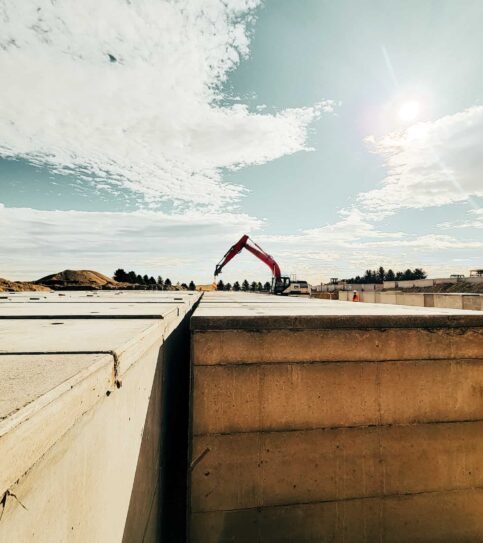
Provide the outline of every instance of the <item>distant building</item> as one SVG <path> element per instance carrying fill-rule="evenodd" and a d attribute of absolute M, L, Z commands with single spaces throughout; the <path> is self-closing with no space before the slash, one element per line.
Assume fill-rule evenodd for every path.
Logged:
<path fill-rule="evenodd" d="M 473 269 L 475 270 L 470 270 L 470 277 L 483 277 L 483 269 Z"/>

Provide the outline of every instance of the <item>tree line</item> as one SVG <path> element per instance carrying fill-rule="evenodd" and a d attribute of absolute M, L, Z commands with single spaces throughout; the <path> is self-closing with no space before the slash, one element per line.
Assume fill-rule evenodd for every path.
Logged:
<path fill-rule="evenodd" d="M 134 271 L 127 272 L 123 269 L 118 269 L 114 272 L 113 279 L 116 281 L 136 285 L 145 286 L 154 290 L 172 290 L 173 286 L 171 281 L 169 278 L 163 279 L 160 275 L 156 279 L 152 276 L 138 274 Z M 197 285 L 191 280 L 189 284 L 183 283 L 176 285 L 180 288 L 186 290 L 195 290 Z"/>
<path fill-rule="evenodd" d="M 366 284 L 383 283 L 383 281 L 396 281 L 425 279 L 427 276 L 426 272 L 421 268 L 416 268 L 412 270 L 408 268 L 404 271 L 399 271 L 395 272 L 391 269 L 386 270 L 381 266 L 376 270 L 366 270 L 363 276 L 358 276 L 343 280 L 348 283 L 357 284 Z"/>
<path fill-rule="evenodd" d="M 241 282 L 235 281 L 233 284 L 229 283 L 225 283 L 221 280 L 218 281 L 217 286 L 217 290 L 222 291 L 233 291 L 256 292 L 269 292 L 271 288 L 271 284 L 268 282 L 263 283 L 254 281 L 250 284 L 246 279 Z"/>

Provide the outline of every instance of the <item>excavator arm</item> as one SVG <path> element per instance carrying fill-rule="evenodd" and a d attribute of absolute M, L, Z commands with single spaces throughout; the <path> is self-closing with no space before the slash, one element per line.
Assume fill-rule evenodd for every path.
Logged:
<path fill-rule="evenodd" d="M 229 249 L 222 259 L 216 266 L 214 275 L 216 276 L 221 273 L 225 265 L 233 259 L 244 248 L 250 252 L 262 261 L 271 269 L 273 277 L 277 280 L 279 280 L 281 276 L 281 271 L 279 266 L 272 256 L 265 252 L 263 249 L 250 239 L 248 235 L 243 235 L 238 242 Z"/>

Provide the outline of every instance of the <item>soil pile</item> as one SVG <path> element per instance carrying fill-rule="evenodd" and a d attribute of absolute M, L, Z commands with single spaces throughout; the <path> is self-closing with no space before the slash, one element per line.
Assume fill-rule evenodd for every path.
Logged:
<path fill-rule="evenodd" d="M 128 287 L 129 285 L 124 283 L 120 283 L 98 272 L 90 270 L 64 270 L 64 271 L 41 278 L 35 282 L 39 285 L 45 285 L 55 289 L 64 288 L 101 289 L 110 288 L 115 289 Z"/>
<path fill-rule="evenodd" d="M 6 279 L 0 278 L 0 292 L 9 292 L 32 291 L 50 291 L 51 289 L 46 286 L 30 282 L 16 281 L 10 281 Z"/>

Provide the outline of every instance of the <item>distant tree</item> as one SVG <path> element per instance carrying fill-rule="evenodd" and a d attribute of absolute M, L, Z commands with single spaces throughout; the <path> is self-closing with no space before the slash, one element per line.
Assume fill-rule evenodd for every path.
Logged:
<path fill-rule="evenodd" d="M 393 270 L 391 269 L 390 269 L 386 272 L 385 276 L 385 280 L 390 281 L 394 281 L 395 279 L 395 274 Z"/>
<path fill-rule="evenodd" d="M 253 281 L 250 286 L 250 291 L 255 292 L 257 288 L 257 282 Z"/>
<path fill-rule="evenodd" d="M 259 293 L 260 292 L 263 290 L 263 286 L 261 282 L 258 282 L 257 285 L 256 289 Z"/>
<path fill-rule="evenodd" d="M 124 269 L 117 269 L 114 274 L 113 278 L 115 281 L 122 282 L 127 282 L 128 280 L 128 275 L 125 271 Z"/>
<path fill-rule="evenodd" d="M 189 284 L 188 288 L 190 291 L 194 291 L 196 290 L 196 286 L 194 282 L 191 280 Z"/>
<path fill-rule="evenodd" d="M 137 282 L 137 276 L 135 272 L 134 271 L 130 271 L 128 274 L 128 282 L 133 284 Z"/>
<path fill-rule="evenodd" d="M 413 275 L 411 270 L 409 268 L 405 270 L 402 275 L 403 276 L 403 280 L 409 280 L 413 279 Z"/>
<path fill-rule="evenodd" d="M 416 268 L 412 270 L 408 268 L 404 271 L 399 271 L 395 273 L 391 268 L 386 272 L 381 265 L 377 270 L 366 270 L 363 277 L 357 276 L 354 278 L 344 280 L 348 283 L 359 284 L 376 283 L 380 283 L 385 280 L 387 281 L 391 281 L 398 280 L 396 281 L 408 280 L 423 279 L 427 277 L 426 272 L 421 268 Z"/>
<path fill-rule="evenodd" d="M 169 278 L 167 278 L 166 280 L 165 278 L 164 285 L 165 289 L 169 290 L 171 288 L 172 284 Z"/>
<path fill-rule="evenodd" d="M 188 290 L 188 285 L 185 283 L 181 283 L 181 288 L 184 290 Z"/>
<path fill-rule="evenodd" d="M 156 285 L 156 281 L 154 277 L 152 276 L 150 277 L 149 278 L 149 284 L 152 285 Z"/>
<path fill-rule="evenodd" d="M 425 271 L 421 268 L 415 268 L 413 272 L 413 278 L 416 279 L 426 279 L 427 277 L 427 275 Z"/>
<path fill-rule="evenodd" d="M 149 276 L 145 274 L 143 277 L 144 284 L 148 285 L 149 283 Z"/>
<path fill-rule="evenodd" d="M 223 291 L 225 287 L 224 282 L 220 279 L 217 284 L 217 287 L 216 287 L 218 291 Z"/>
<path fill-rule="evenodd" d="M 240 291 L 240 285 L 238 281 L 235 281 L 234 285 L 233 283 L 233 291 Z"/>
<path fill-rule="evenodd" d="M 271 285 L 268 281 L 264 283 L 263 288 L 264 291 L 269 292 L 271 288 Z"/>
<path fill-rule="evenodd" d="M 161 276 L 158 276 L 157 279 L 157 285 L 159 290 L 163 290 L 163 284 L 164 286 L 163 280 Z"/>
<path fill-rule="evenodd" d="M 243 291 L 247 292 L 249 290 L 250 286 L 247 280 L 245 279 L 242 284 L 241 289 Z"/>
<path fill-rule="evenodd" d="M 140 285 L 144 284 L 144 279 L 139 273 L 136 277 L 136 283 L 138 284 L 142 284 Z"/>

